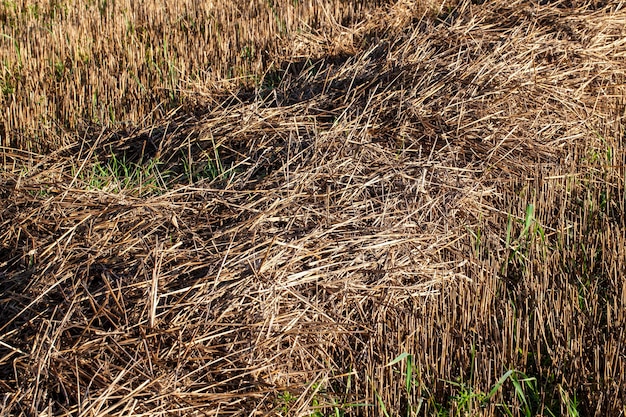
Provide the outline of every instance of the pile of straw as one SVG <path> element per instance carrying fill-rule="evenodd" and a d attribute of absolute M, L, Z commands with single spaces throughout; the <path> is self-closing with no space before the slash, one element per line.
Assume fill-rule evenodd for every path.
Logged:
<path fill-rule="evenodd" d="M 534 377 L 541 393 L 532 404 L 537 414 L 566 408 L 565 396 L 576 397 L 581 415 L 616 415 L 625 408 L 624 269 L 626 264 L 624 150 L 626 46 L 626 12 L 620 3 L 497 1 L 480 4 L 465 2 L 435 11 L 405 1 L 383 7 L 331 40 L 319 32 L 292 36 L 290 56 L 257 87 L 234 89 L 231 84 L 199 89 L 192 105 L 180 108 L 149 128 L 106 129 L 84 135 L 46 155 L 4 147 L 0 191 L 0 387 L 4 393 L 0 407 L 6 415 L 301 415 L 338 410 L 355 415 L 405 414 L 410 404 L 421 404 L 428 416 L 442 408 L 463 413 L 454 397 L 464 385 L 486 394 L 509 369 Z M 96 184 L 96 172 L 114 159 L 141 168 L 158 184 L 153 188 L 131 182 Z M 491 401 L 471 409 L 472 415 L 498 415 L 504 402 L 521 414 L 522 406 L 512 387 L 504 384 Z M 406 392 L 403 363 L 386 366 L 404 352 L 412 355 L 416 369 L 414 389 Z M 216 168 L 217 176 L 199 175 L 207 165 Z M 158 159 L 154 172 L 147 166 Z"/>

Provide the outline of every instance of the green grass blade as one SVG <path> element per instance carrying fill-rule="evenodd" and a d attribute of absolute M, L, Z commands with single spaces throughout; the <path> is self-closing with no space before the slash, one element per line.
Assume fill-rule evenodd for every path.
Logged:
<path fill-rule="evenodd" d="M 408 357 L 412 355 L 408 354 L 410 353 L 404 352 L 387 364 L 386 363 L 385 367 L 389 367 L 394 365 L 402 361 Z"/>
<path fill-rule="evenodd" d="M 515 371 L 514 370 L 510 370 L 503 374 L 487 395 L 485 399 L 485 401 L 487 401 L 493 397 L 498 390 L 504 383 Z"/>

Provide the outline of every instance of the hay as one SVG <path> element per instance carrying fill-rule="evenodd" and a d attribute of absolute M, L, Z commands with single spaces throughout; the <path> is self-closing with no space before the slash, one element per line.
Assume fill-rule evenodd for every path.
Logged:
<path fill-rule="evenodd" d="M 541 393 L 533 405 L 537 414 L 566 407 L 562 391 L 578 398 L 581 415 L 614 415 L 624 409 L 623 268 L 625 259 L 624 102 L 626 13 L 618 3 L 606 5 L 495 1 L 480 5 L 464 2 L 445 10 L 402 2 L 388 6 L 333 38 L 313 33 L 294 36 L 280 70 L 265 74 L 276 85 L 198 88 L 191 104 L 150 125 L 90 132 L 46 155 L 4 147 L 0 196 L 0 385 L 5 392 L 3 412 L 15 415 L 307 415 L 315 409 L 331 413 L 335 406 L 355 415 L 382 415 L 381 404 L 398 415 L 419 402 L 430 415 L 438 408 L 495 416 L 504 402 L 521 414 L 521 405 L 513 390 L 500 389 L 493 401 L 464 410 L 453 398 L 464 384 L 486 394 L 507 370 L 516 369 L 536 378 Z M 127 172 L 118 183 L 98 183 L 98 171 L 120 160 L 146 174 L 139 183 Z M 407 394 L 399 367 L 385 366 L 404 352 L 412 354 L 416 365 L 415 388 Z M 209 166 L 219 172 L 213 179 L 202 170 Z M 147 168 L 158 158 L 158 171 Z"/>

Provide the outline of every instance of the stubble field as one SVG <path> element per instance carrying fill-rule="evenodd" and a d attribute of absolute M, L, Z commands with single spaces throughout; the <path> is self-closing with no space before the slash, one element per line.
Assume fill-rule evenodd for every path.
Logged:
<path fill-rule="evenodd" d="M 251 415 L 308 416 L 588 416 L 623 415 L 626 410 L 626 279 L 625 169 L 626 67 L 626 10 L 621 2 L 545 1 L 242 1 L 224 2 L 38 1 L 4 1 L 0 6 L 0 383 L 0 414 L 20 416 Z"/>

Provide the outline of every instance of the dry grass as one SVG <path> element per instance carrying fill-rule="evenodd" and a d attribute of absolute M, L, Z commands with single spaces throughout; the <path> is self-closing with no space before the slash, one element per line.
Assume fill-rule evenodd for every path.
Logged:
<path fill-rule="evenodd" d="M 626 259 L 624 118 L 626 114 L 626 12 L 619 3 L 496 1 L 480 5 L 467 2 L 442 6 L 404 1 L 339 21 L 357 11 L 283 16 L 292 28 L 313 24 L 322 29 L 292 33 L 277 44 L 273 72 L 262 59 L 250 67 L 230 55 L 196 56 L 202 36 L 189 45 L 175 36 L 168 44 L 189 62 L 214 62 L 223 69 L 230 65 L 263 77 L 254 86 L 210 78 L 173 97 L 187 103 L 139 124 L 154 102 L 142 95 L 121 99 L 137 105 L 128 124 L 51 138 L 44 155 L 24 141 L 3 147 L 0 195 L 0 386 L 5 393 L 0 408 L 7 415 L 312 415 L 405 413 L 419 403 L 425 415 L 500 415 L 506 403 L 515 415 L 523 415 L 524 406 L 508 380 L 488 403 L 479 401 L 509 369 L 536 378 L 537 396 L 526 390 L 531 415 L 567 415 L 568 397 L 582 415 L 618 415 L 625 411 L 624 270 Z M 90 95 L 79 91 L 74 95 L 50 94 L 68 107 L 52 118 L 63 125 L 71 114 L 78 125 L 86 115 L 75 110 Z M 405 389 L 406 365 L 385 366 L 405 351 L 413 356 L 416 371 L 411 389 Z M 146 21 L 168 24 L 185 7 L 178 1 L 171 12 L 146 8 Z M 138 66 L 134 57 L 119 49 L 119 61 Z M 15 120 L 4 124 L 7 132 L 18 132 Z M 100 67 L 92 75 L 106 83 Z M 463 404 L 468 391 L 478 396 Z M 36 114 L 21 114 L 30 123 Z M 161 94 L 150 83 L 149 94 Z"/>
<path fill-rule="evenodd" d="M 227 77 L 251 84 L 258 80 L 283 52 L 285 41 L 296 32 L 312 33 L 321 30 L 330 37 L 344 30 L 337 22 L 347 25 L 359 19 L 375 5 L 376 1 L 350 2 L 340 1 L 300 3 L 292 0 L 209 2 L 184 0 L 167 3 L 160 1 L 29 1 L 5 1 L 0 7 L 0 60 L 2 64 L 0 105 L 5 109 L 2 115 L 2 145 L 39 150 L 54 149 L 72 142 L 71 132 L 93 124 L 112 126 L 128 123 L 149 126 L 186 101 L 188 94 L 195 96 L 196 86 L 209 86 Z"/>

